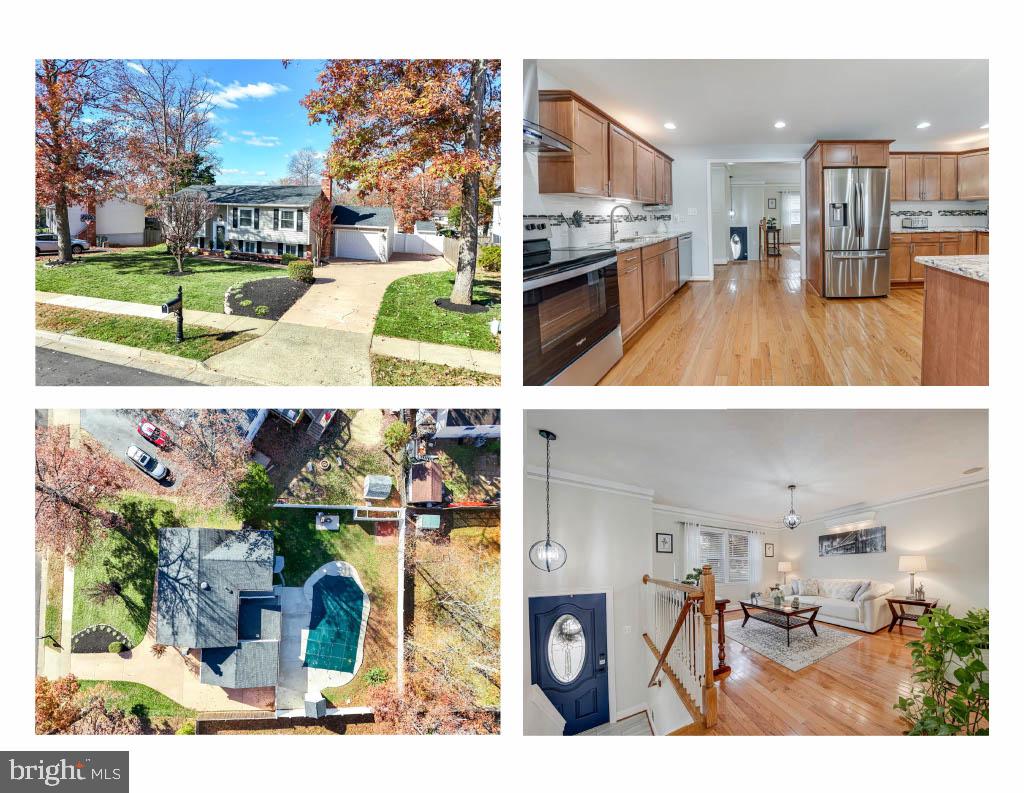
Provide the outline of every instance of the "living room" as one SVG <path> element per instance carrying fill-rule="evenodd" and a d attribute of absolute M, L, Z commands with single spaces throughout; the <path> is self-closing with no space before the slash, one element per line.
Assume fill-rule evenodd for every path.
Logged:
<path fill-rule="evenodd" d="M 524 723 L 527 734 L 893 735 L 986 733 L 988 726 L 988 412 L 959 410 L 590 411 L 527 411 L 524 560 Z M 950 647 L 951 635 L 968 637 L 967 646 Z"/>

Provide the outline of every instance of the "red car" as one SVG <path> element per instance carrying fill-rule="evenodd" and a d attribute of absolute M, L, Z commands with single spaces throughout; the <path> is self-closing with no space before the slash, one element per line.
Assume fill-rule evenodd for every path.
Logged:
<path fill-rule="evenodd" d="M 137 430 L 140 435 L 154 445 L 161 449 L 169 447 L 171 442 L 168 434 L 151 422 L 147 421 L 142 421 L 137 425 Z"/>

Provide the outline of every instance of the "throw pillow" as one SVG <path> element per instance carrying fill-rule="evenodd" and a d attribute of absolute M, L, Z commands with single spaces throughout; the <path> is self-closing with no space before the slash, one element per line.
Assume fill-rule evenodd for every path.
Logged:
<path fill-rule="evenodd" d="M 858 591 L 861 589 L 862 582 L 858 580 L 856 581 L 837 581 L 832 588 L 832 597 L 841 600 L 853 600 Z"/>
<path fill-rule="evenodd" d="M 818 596 L 820 589 L 818 579 L 803 579 L 801 583 L 799 595 L 804 596 Z"/>
<path fill-rule="evenodd" d="M 857 602 L 861 601 L 870 588 L 872 583 L 869 579 L 865 581 L 861 582 L 861 585 L 857 592 L 854 596 L 853 600 Z"/>

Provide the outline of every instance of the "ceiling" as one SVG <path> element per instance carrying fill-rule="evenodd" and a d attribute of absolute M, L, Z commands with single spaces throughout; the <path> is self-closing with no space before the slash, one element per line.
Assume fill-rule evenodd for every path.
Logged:
<path fill-rule="evenodd" d="M 788 509 L 787 484 L 797 484 L 797 510 L 806 520 L 845 508 L 861 508 L 944 487 L 988 479 L 987 415 L 986 411 L 869 410 L 865 411 L 787 410 L 761 411 L 663 411 L 531 410 L 526 413 L 526 464 L 544 468 L 544 442 L 536 431 L 545 428 L 559 435 L 551 447 L 551 469 L 655 490 L 655 502 L 774 525 Z M 984 470 L 969 476 L 961 472 L 979 465 Z"/>
<path fill-rule="evenodd" d="M 736 183 L 755 183 L 789 185 L 798 185 L 802 183 L 800 163 L 749 163 L 737 162 L 731 165 L 723 164 Z"/>
<path fill-rule="evenodd" d="M 989 121 L 988 61 L 978 60 L 538 60 L 540 88 L 571 88 L 650 142 L 661 147 L 691 144 L 793 144 L 833 138 L 896 139 L 895 150 L 946 150 L 988 145 L 988 131 L 978 128 Z M 926 130 L 915 129 L 920 121 L 932 122 Z M 678 126 L 670 132 L 662 125 L 670 120 Z M 786 121 L 785 129 L 774 129 L 777 119 Z"/>

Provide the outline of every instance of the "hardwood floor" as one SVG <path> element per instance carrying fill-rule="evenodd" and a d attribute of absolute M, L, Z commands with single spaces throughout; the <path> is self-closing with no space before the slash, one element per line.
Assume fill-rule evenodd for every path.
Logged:
<path fill-rule="evenodd" d="M 731 639 L 727 640 L 727 662 L 732 668 L 732 674 L 719 684 L 719 722 L 710 730 L 687 728 L 687 734 L 732 735 L 899 735 L 907 728 L 892 707 L 900 695 L 908 695 L 911 683 L 911 660 L 907 642 L 920 636 L 920 630 L 909 626 L 867 634 L 821 623 L 825 627 L 860 635 L 861 640 L 797 672 L 793 672 Z M 726 619 L 741 619 L 743 615 L 729 613 Z"/>
<path fill-rule="evenodd" d="M 595 736 L 599 735 L 606 736 L 612 735 L 619 736 L 652 736 L 653 732 L 646 712 L 642 712 L 615 722 L 610 722 L 580 733 L 581 736 Z"/>
<path fill-rule="evenodd" d="M 788 246 L 783 247 L 783 257 L 765 261 L 735 262 L 715 268 L 714 282 L 692 282 L 684 286 L 650 322 L 628 342 L 624 357 L 603 377 L 600 385 L 920 385 L 924 302 L 922 289 L 894 289 L 888 298 L 824 300 L 801 281 L 799 256 Z"/>

